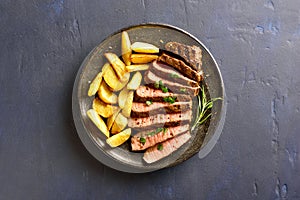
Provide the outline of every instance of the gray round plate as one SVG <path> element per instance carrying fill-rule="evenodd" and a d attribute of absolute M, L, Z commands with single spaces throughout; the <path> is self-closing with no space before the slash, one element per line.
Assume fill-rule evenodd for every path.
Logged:
<path fill-rule="evenodd" d="M 177 164 L 187 159 L 199 151 L 199 158 L 205 157 L 211 150 L 217 141 L 222 131 L 226 113 L 226 97 L 222 77 L 216 61 L 206 47 L 195 37 L 183 30 L 176 27 L 164 24 L 142 24 L 123 29 L 113 34 L 108 37 L 92 50 L 83 62 L 77 74 L 73 89 L 72 104 L 73 117 L 78 134 L 84 145 L 93 156 L 101 162 L 106 165 L 117 170 L 134 173 L 141 173 L 153 171 Z M 189 45 L 194 45 L 199 46 L 202 50 L 202 54 L 203 69 L 205 76 L 205 82 L 209 92 L 210 97 L 222 97 L 223 101 L 217 101 L 212 110 L 212 117 L 206 124 L 205 130 L 200 126 L 193 131 L 191 139 L 178 150 L 169 156 L 161 160 L 151 164 L 145 163 L 142 158 L 143 153 L 135 153 L 128 150 L 128 144 L 121 145 L 120 147 L 112 148 L 106 144 L 106 137 L 98 130 L 87 116 L 86 111 L 91 108 L 93 98 L 88 97 L 87 93 L 90 83 L 106 61 L 103 54 L 107 52 L 113 52 L 120 56 L 121 32 L 125 30 L 128 32 L 131 42 L 140 41 L 147 42 L 155 45 L 162 49 L 167 42 L 174 41 L 180 42 Z"/>

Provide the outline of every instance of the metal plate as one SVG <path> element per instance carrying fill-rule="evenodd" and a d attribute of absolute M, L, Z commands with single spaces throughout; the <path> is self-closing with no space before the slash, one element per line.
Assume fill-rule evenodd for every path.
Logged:
<path fill-rule="evenodd" d="M 226 100 L 223 80 L 217 64 L 212 55 L 200 41 L 187 32 L 176 27 L 164 24 L 140 24 L 142 25 L 133 26 L 123 29 L 109 36 L 90 52 L 82 64 L 77 74 L 73 89 L 72 104 L 73 116 L 78 134 L 84 145 L 93 156 L 101 162 L 106 165 L 117 170 L 134 173 L 141 173 L 153 171 L 177 164 L 187 159 L 199 151 L 200 158 L 205 157 L 211 150 L 217 141 L 222 131 L 226 112 Z M 211 97 L 222 97 L 224 101 L 219 101 L 215 103 L 212 112 L 212 116 L 206 130 L 206 135 L 203 141 L 198 142 L 201 135 L 200 132 L 203 132 L 203 128 L 196 129 L 192 134 L 192 138 L 178 150 L 166 158 L 154 163 L 150 164 L 145 163 L 142 158 L 143 153 L 136 153 L 130 152 L 125 144 L 120 147 L 115 148 L 111 148 L 106 143 L 106 138 L 94 125 L 86 115 L 86 111 L 91 108 L 93 98 L 87 96 L 90 81 L 94 78 L 106 61 L 103 54 L 107 52 L 113 52 L 120 56 L 121 33 L 124 29 L 128 32 L 131 42 L 140 41 L 151 43 L 162 49 L 167 42 L 174 41 L 180 42 L 189 45 L 194 45 L 199 46 L 202 50 L 202 54 L 203 69 L 205 76 L 205 81 Z"/>

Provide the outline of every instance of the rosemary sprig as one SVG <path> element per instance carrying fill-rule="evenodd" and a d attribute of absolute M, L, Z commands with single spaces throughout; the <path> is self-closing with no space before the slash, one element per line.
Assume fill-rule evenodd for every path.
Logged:
<path fill-rule="evenodd" d="M 213 107 L 213 103 L 217 100 L 222 100 L 222 98 L 221 97 L 213 98 L 209 100 L 207 98 L 205 92 L 204 87 L 203 85 L 201 92 L 202 90 L 202 93 L 201 97 L 200 95 L 197 96 L 198 100 L 198 114 L 194 123 L 191 129 L 193 131 L 197 125 L 200 125 L 204 123 L 211 115 L 211 113 L 207 114 L 208 110 L 212 108 Z"/>

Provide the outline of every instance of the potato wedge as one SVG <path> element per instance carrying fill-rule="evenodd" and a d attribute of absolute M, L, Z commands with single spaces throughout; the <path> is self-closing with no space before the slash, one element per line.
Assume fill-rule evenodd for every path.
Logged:
<path fill-rule="evenodd" d="M 158 58 L 158 56 L 157 55 L 145 54 L 132 54 L 131 57 L 131 62 L 137 64 L 143 64 L 148 63 Z"/>
<path fill-rule="evenodd" d="M 97 127 L 105 136 L 109 137 L 109 133 L 110 134 L 108 129 L 104 121 L 103 120 L 98 114 L 95 110 L 91 109 L 87 111 L 87 114 L 88 116 L 91 120 Z"/>
<path fill-rule="evenodd" d="M 125 64 L 121 61 L 117 55 L 113 53 L 106 53 L 104 54 L 107 59 L 111 64 L 113 67 L 114 71 L 115 71 L 118 78 L 121 79 L 124 75 L 126 72 L 125 68 Z"/>
<path fill-rule="evenodd" d="M 104 102 L 109 104 L 113 104 L 117 103 L 118 98 L 116 94 L 112 92 L 104 81 L 103 81 L 100 86 L 98 91 L 98 95 L 103 102 L 104 100 Z"/>
<path fill-rule="evenodd" d="M 135 65 L 130 65 L 126 66 L 126 70 L 129 72 L 140 71 L 144 70 L 148 70 L 149 68 L 149 64 L 139 64 Z"/>
<path fill-rule="evenodd" d="M 95 98 L 93 101 L 92 108 L 101 116 L 105 118 L 111 117 L 118 109 L 118 107 L 117 106 L 113 106 L 104 102 L 98 98 Z"/>
<path fill-rule="evenodd" d="M 131 44 L 128 33 L 125 31 L 123 31 L 121 37 L 121 51 L 123 60 L 126 65 L 130 65 L 131 64 L 130 57 L 132 52 L 131 48 Z"/>
<path fill-rule="evenodd" d="M 133 90 L 132 92 L 131 90 L 128 94 L 128 96 L 126 100 L 124 108 L 122 110 L 122 114 L 126 117 L 130 117 L 132 105 L 134 94 Z"/>
<path fill-rule="evenodd" d="M 105 73 L 108 69 L 110 65 L 111 66 L 109 62 L 108 62 L 104 64 L 101 71 L 102 71 L 102 75 L 103 77 Z"/>
<path fill-rule="evenodd" d="M 123 109 L 125 105 L 125 103 L 127 99 L 129 91 L 127 88 L 128 87 L 124 87 L 120 92 L 118 98 L 118 104 L 121 109 Z"/>
<path fill-rule="evenodd" d="M 122 144 L 127 141 L 130 137 L 131 133 L 131 128 L 128 128 L 123 131 L 115 135 L 114 135 L 106 140 L 107 144 L 108 144 L 112 147 L 116 147 Z"/>
<path fill-rule="evenodd" d="M 105 81 L 110 88 L 112 88 L 112 90 L 117 91 L 121 90 L 128 82 L 130 77 L 130 73 L 126 73 L 123 78 L 125 79 L 122 81 L 120 81 L 116 75 L 115 71 L 114 70 L 111 65 L 107 65 L 103 77 Z"/>
<path fill-rule="evenodd" d="M 121 132 L 127 125 L 128 123 L 128 119 L 121 113 L 119 113 L 116 118 L 111 128 L 111 133 L 113 134 Z"/>
<path fill-rule="evenodd" d="M 117 108 L 117 109 L 113 114 L 113 115 L 108 118 L 107 121 L 107 126 L 108 130 L 110 130 L 117 116 L 121 110 L 121 108 Z"/>
<path fill-rule="evenodd" d="M 92 96 L 95 95 L 99 88 L 101 83 L 102 79 L 103 72 L 99 72 L 91 83 L 88 91 L 88 96 Z"/>
<path fill-rule="evenodd" d="M 142 79 L 142 75 L 139 71 L 135 73 L 130 81 L 127 85 L 127 89 L 130 90 L 135 90 L 140 86 Z"/>
<path fill-rule="evenodd" d="M 151 44 L 143 42 L 136 42 L 132 44 L 131 47 L 132 50 L 139 53 L 159 53 L 159 48 Z"/>

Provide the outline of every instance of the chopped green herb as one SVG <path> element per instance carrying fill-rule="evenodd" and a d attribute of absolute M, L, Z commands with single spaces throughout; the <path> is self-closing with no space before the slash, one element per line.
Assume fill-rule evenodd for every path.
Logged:
<path fill-rule="evenodd" d="M 156 130 L 152 131 L 147 134 L 148 136 L 152 136 L 164 130 L 164 128 L 157 128 Z"/>
<path fill-rule="evenodd" d="M 164 127 L 163 130 L 164 135 L 167 131 L 169 129 Z"/>
<path fill-rule="evenodd" d="M 182 88 L 181 87 L 180 92 L 184 92 L 182 93 L 186 92 L 186 88 Z"/>
<path fill-rule="evenodd" d="M 168 92 L 168 88 L 164 86 L 161 86 L 162 92 L 164 93 Z"/>
<path fill-rule="evenodd" d="M 146 139 L 142 137 L 140 138 L 140 142 L 144 145 L 146 143 Z"/>
<path fill-rule="evenodd" d="M 165 85 L 163 83 L 161 79 L 159 82 L 159 85 L 160 87 Z"/>
<path fill-rule="evenodd" d="M 162 99 L 166 102 L 170 103 L 171 104 L 175 103 L 175 101 L 177 97 L 172 97 L 168 96 L 170 97 L 165 97 Z"/>
<path fill-rule="evenodd" d="M 156 133 L 158 133 L 164 130 L 162 129 L 164 128 L 157 128 L 156 131 Z"/>
<path fill-rule="evenodd" d="M 157 149 L 161 151 L 162 149 L 163 151 L 163 146 L 160 142 L 160 144 L 158 144 Z"/>
<path fill-rule="evenodd" d="M 179 75 L 174 73 L 173 73 L 169 75 L 173 78 L 179 78 Z"/>
<path fill-rule="evenodd" d="M 154 131 L 152 131 L 146 134 L 149 136 L 152 136 L 156 134 L 156 132 Z"/>
<path fill-rule="evenodd" d="M 158 89 L 159 89 L 160 85 L 159 86 L 159 82 L 155 82 L 154 85 L 155 88 Z"/>
<path fill-rule="evenodd" d="M 152 104 L 153 104 L 152 100 L 147 100 L 145 103 L 147 104 L 145 105 L 149 105 L 148 106 Z"/>

